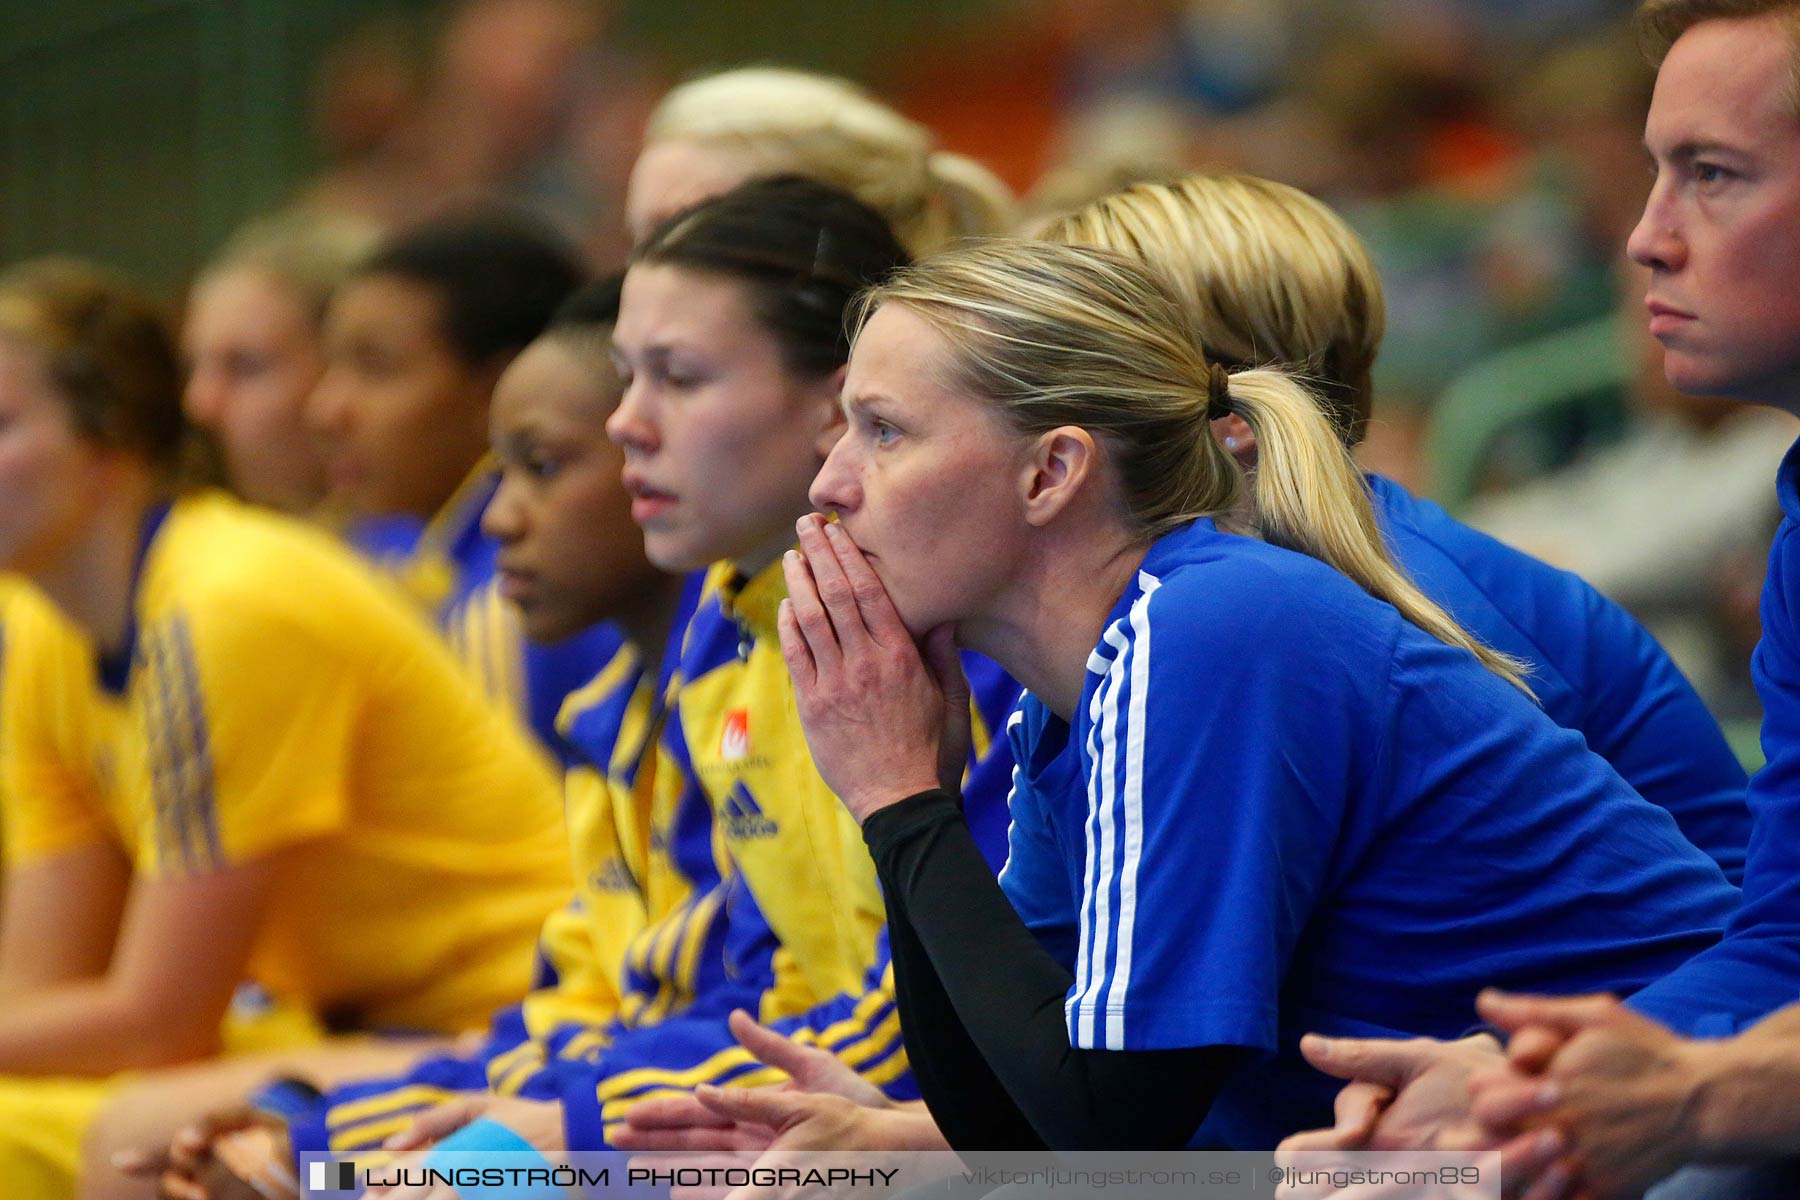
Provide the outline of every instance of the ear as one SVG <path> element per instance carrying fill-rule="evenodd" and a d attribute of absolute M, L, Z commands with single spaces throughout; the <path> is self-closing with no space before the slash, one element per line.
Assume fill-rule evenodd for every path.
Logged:
<path fill-rule="evenodd" d="M 847 373 L 847 365 L 839 367 L 820 383 L 818 397 L 821 403 L 819 415 L 821 420 L 815 444 L 816 452 L 821 462 L 827 457 L 844 432 L 847 423 L 840 400 Z"/>
<path fill-rule="evenodd" d="M 1063 426 L 1041 434 L 1031 446 L 1029 457 L 1021 472 L 1022 496 L 1027 522 L 1038 527 L 1046 526 L 1071 505 L 1099 469 L 1098 447 L 1091 432 L 1076 426 Z"/>
<path fill-rule="evenodd" d="M 1213 436 L 1242 467 L 1249 468 L 1255 466 L 1257 445 L 1255 431 L 1240 415 L 1232 413 L 1210 422 Z"/>

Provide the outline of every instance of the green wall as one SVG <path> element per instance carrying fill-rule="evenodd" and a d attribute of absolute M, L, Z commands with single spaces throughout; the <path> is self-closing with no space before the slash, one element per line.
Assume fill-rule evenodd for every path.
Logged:
<path fill-rule="evenodd" d="M 304 118 L 312 70 L 328 44 L 358 21 L 387 12 L 425 16 L 442 9 L 432 0 L 0 0 L 0 263 L 56 250 L 100 258 L 171 290 L 243 217 L 275 205 L 305 174 L 310 160 Z M 621 27 L 671 72 L 747 60 L 779 60 L 858 74 L 885 63 L 930 23 L 993 4 L 986 0 L 625 0 Z"/>

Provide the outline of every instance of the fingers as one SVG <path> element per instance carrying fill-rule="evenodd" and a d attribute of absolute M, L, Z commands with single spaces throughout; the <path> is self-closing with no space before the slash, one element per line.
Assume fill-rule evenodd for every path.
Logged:
<path fill-rule="evenodd" d="M 1470 1112 L 1479 1123 L 1491 1130 L 1509 1132 L 1520 1130 L 1532 1119 L 1554 1109 L 1561 1100 L 1561 1088 L 1557 1082 L 1534 1079 L 1523 1079 L 1477 1084 L 1475 1090 Z"/>
<path fill-rule="evenodd" d="M 646 1101 L 630 1108 L 621 1124 L 610 1134 L 612 1143 L 618 1149 L 632 1151 L 698 1152 L 731 1151 L 764 1147 L 773 1139 L 773 1132 L 763 1127 L 741 1125 L 708 1109 L 690 1094 Z"/>
<path fill-rule="evenodd" d="M 778 1131 L 794 1119 L 805 1114 L 808 1094 L 768 1088 L 721 1088 L 702 1084 L 695 1092 L 696 1099 L 714 1113 L 737 1122 L 762 1125 Z"/>
<path fill-rule="evenodd" d="M 1301 1050 L 1307 1061 L 1322 1072 L 1340 1078 L 1376 1084 L 1387 1088 L 1398 1089 L 1450 1053 L 1452 1044 L 1425 1039 L 1375 1039 L 1329 1038 L 1310 1033 L 1301 1040 Z"/>
<path fill-rule="evenodd" d="M 783 555 L 783 571 L 788 593 L 786 607 L 817 671 L 826 672 L 835 670 L 841 662 L 843 653 L 838 634 L 829 615 L 808 561 L 799 552 L 791 550 Z"/>
<path fill-rule="evenodd" d="M 1552 1061 L 1570 1039 L 1562 1033 L 1542 1026 L 1529 1026 L 1512 1035 L 1507 1048 L 1507 1061 L 1516 1072 L 1527 1075 L 1538 1075 L 1548 1070 Z"/>
<path fill-rule="evenodd" d="M 1539 1026 L 1568 1037 L 1586 1028 L 1618 1019 L 1626 1012 L 1615 997 L 1608 995 L 1561 997 L 1518 995 L 1488 989 L 1477 998 L 1477 1008 L 1483 1019 L 1513 1034 L 1529 1026 Z"/>
<path fill-rule="evenodd" d="M 809 548 L 809 537 L 821 535 L 823 543 L 832 555 L 867 630 L 877 643 L 887 645 L 910 643 L 912 639 L 894 607 L 886 589 L 861 551 L 841 525 L 815 515 L 801 522 L 801 543 L 803 548 Z M 809 535 L 808 525 L 817 533 Z"/>
<path fill-rule="evenodd" d="M 762 1025 L 741 1008 L 733 1011 L 728 1018 L 728 1025 L 736 1040 L 763 1064 L 783 1071 L 792 1077 L 800 1074 L 812 1056 L 826 1052 L 802 1045 Z"/>
<path fill-rule="evenodd" d="M 157 1177 L 170 1168 L 170 1156 L 166 1149 L 131 1149 L 119 1151 L 112 1156 L 111 1164 L 114 1169 L 130 1177 L 148 1179 Z"/>
<path fill-rule="evenodd" d="M 698 1127 L 717 1128 L 729 1128 L 732 1122 L 708 1109 L 691 1095 L 679 1095 L 646 1100 L 629 1109 L 624 1118 L 626 1128 L 637 1131 Z"/>
<path fill-rule="evenodd" d="M 1506 1196 L 1514 1196 L 1526 1193 L 1552 1174 L 1554 1168 L 1563 1160 L 1569 1149 L 1567 1138 L 1556 1128 L 1543 1128 L 1516 1137 L 1501 1148 L 1503 1185 Z M 1574 1181 L 1572 1172 L 1565 1170 L 1562 1174 L 1569 1176 L 1569 1182 Z"/>
<path fill-rule="evenodd" d="M 421 1115 L 411 1126 L 387 1139 L 383 1146 L 386 1150 L 403 1152 L 420 1149 L 444 1138 L 476 1119 L 485 1108 L 485 1101 L 463 1100 L 440 1106 Z"/>
<path fill-rule="evenodd" d="M 784 598 L 779 604 L 777 612 L 777 630 L 783 657 L 797 690 L 803 694 L 809 692 L 817 683 L 817 663 L 796 618 L 792 598 Z"/>
<path fill-rule="evenodd" d="M 165 1173 L 158 1181 L 158 1200 L 208 1200 L 205 1191 L 199 1183 L 185 1176 L 173 1173 Z"/>
<path fill-rule="evenodd" d="M 1563 1161 L 1554 1164 L 1544 1171 L 1523 1195 L 1520 1200 L 1567 1200 L 1573 1194 L 1577 1181 L 1575 1170 L 1570 1163 Z"/>
<path fill-rule="evenodd" d="M 1337 1148 L 1344 1149 L 1365 1145 L 1372 1136 L 1379 1118 L 1393 1098 L 1394 1092 L 1390 1088 L 1362 1082 L 1351 1082 L 1341 1089 L 1334 1101 L 1335 1130 L 1340 1140 Z"/>

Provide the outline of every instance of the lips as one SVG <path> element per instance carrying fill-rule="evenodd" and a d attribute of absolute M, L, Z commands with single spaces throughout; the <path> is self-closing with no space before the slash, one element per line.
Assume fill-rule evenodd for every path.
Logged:
<path fill-rule="evenodd" d="M 623 485 L 631 499 L 631 516 L 635 523 L 643 524 L 663 514 L 676 505 L 678 499 L 674 494 L 651 486 L 640 477 L 628 472 L 622 478 Z"/>
<path fill-rule="evenodd" d="M 503 599 L 516 605 L 523 605 L 531 598 L 535 587 L 535 580 L 531 573 L 502 565 L 497 570 L 497 589 Z"/>
<path fill-rule="evenodd" d="M 1694 314 L 1674 307 L 1658 300 L 1647 298 L 1646 307 L 1649 317 L 1649 332 L 1654 337 L 1660 338 L 1672 332 L 1685 323 L 1694 320 Z"/>

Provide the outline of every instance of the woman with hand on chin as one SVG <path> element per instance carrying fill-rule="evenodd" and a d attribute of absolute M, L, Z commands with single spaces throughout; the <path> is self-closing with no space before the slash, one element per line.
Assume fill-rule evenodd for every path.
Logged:
<path fill-rule="evenodd" d="M 1207 362 L 1172 299 L 1139 267 L 1104 252 L 996 242 L 927 260 L 874 291 L 845 382 L 848 428 L 813 485 L 814 504 L 840 520 L 803 519 L 779 622 L 808 740 L 821 774 L 862 825 L 884 888 L 906 1046 L 931 1113 L 954 1148 L 1263 1147 L 1328 1112 L 1333 1086 L 1299 1059 L 1299 1033 L 1318 1028 L 1446 1036 L 1468 1026 L 1475 992 L 1501 974 L 1542 992 L 1638 987 L 1713 940 L 1734 898 L 1716 866 L 1529 699 L 1511 661 L 1475 643 L 1387 559 L 1361 481 L 1314 399 L 1279 372 L 1225 373 Z M 1009 860 L 997 886 L 975 848 L 941 763 L 960 757 L 955 645 L 989 654 L 1029 689 L 1008 727 L 1016 760 Z M 1208 423 L 1234 413 L 1256 432 L 1260 456 L 1252 495 Z"/>

